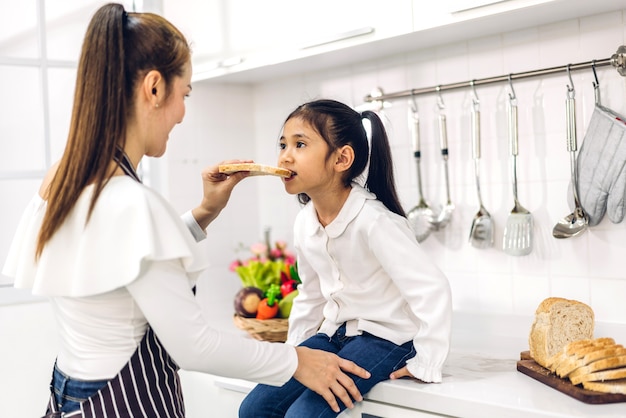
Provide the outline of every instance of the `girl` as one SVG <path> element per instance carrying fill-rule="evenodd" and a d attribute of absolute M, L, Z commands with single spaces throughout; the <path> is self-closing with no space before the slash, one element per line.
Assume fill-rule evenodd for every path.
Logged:
<path fill-rule="evenodd" d="M 296 194 L 304 206 L 295 220 L 294 238 L 301 284 L 290 315 L 287 343 L 326 350 L 355 361 L 371 373 L 371 379 L 365 380 L 355 377 L 355 382 L 363 395 L 377 383 L 390 378 L 413 377 L 425 382 L 441 382 L 443 365 L 449 349 L 451 318 L 451 297 L 448 280 L 418 245 L 396 195 L 390 149 L 384 126 L 375 112 L 367 111 L 360 114 L 344 104 L 330 100 L 318 100 L 300 106 L 287 117 L 280 140 L 279 165 L 293 171 L 293 175 L 284 181 L 286 192 Z M 244 400 L 240 408 L 240 417 L 334 417 L 338 413 L 328 408 L 322 398 L 292 379 L 281 388 L 258 384 Z M 371 126 L 371 152 L 363 122 L 366 118 Z M 358 179 L 368 165 L 367 180 L 359 185 Z"/>
<path fill-rule="evenodd" d="M 3 273 L 15 278 L 15 287 L 32 288 L 34 293 L 48 296 L 58 324 L 60 350 L 52 372 L 51 392 L 46 417 L 184 417 L 185 409 L 177 369 L 182 368 L 278 385 L 293 377 L 324 397 L 332 409 L 339 410 L 336 397 L 352 406 L 350 398 L 360 399 L 360 394 L 345 371 L 366 378 L 368 373 L 352 363 L 327 352 L 279 344 L 262 343 L 215 330 L 191 292 L 194 280 L 206 264 L 196 241 L 205 237 L 204 228 L 223 210 L 234 186 L 246 176 L 238 173 L 230 177 L 220 174 L 216 166 L 203 172 L 204 195 L 202 204 L 185 214 L 182 221 L 163 198 L 142 184 L 135 170 L 144 155 L 159 157 L 165 152 L 169 133 L 185 116 L 185 98 L 191 91 L 190 47 L 182 34 L 164 18 L 150 13 L 127 13 L 120 4 L 107 4 L 98 10 L 89 25 L 80 58 L 70 132 L 63 158 L 49 173 L 21 220 Z"/>

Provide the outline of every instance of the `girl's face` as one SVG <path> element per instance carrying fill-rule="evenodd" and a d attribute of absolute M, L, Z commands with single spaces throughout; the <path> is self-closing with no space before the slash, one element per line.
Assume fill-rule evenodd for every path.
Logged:
<path fill-rule="evenodd" d="M 334 173 L 332 159 L 328 157 L 328 144 L 308 123 L 297 117 L 288 120 L 283 127 L 283 133 L 278 144 L 280 149 L 278 162 L 279 166 L 291 170 L 294 174 L 288 178 L 283 178 L 286 191 L 290 194 L 306 193 L 312 199 L 332 183 Z"/>
<path fill-rule="evenodd" d="M 161 103 L 157 109 L 153 132 L 150 136 L 145 148 L 145 155 L 152 157 L 159 157 L 163 155 L 166 149 L 167 142 L 170 133 L 176 124 L 181 123 L 185 114 L 185 98 L 188 97 L 191 91 L 191 78 L 192 72 L 190 62 L 185 67 L 182 75 L 172 79 L 172 83 L 170 95 Z"/>

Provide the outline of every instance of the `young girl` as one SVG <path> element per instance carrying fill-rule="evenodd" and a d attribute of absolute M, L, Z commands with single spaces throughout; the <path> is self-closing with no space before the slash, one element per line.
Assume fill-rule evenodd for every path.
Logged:
<path fill-rule="evenodd" d="M 449 350 L 451 318 L 451 295 L 448 281 L 417 243 L 396 194 L 390 148 L 382 120 L 372 111 L 358 113 L 346 105 L 333 100 L 318 100 L 300 106 L 287 117 L 280 140 L 279 165 L 293 171 L 292 177 L 284 180 L 286 192 L 297 195 L 304 206 L 295 221 L 294 238 L 301 284 L 291 312 L 287 343 L 326 350 L 357 362 L 371 373 L 371 379 L 354 379 L 361 393 L 366 394 L 377 382 L 409 376 L 427 382 L 441 382 L 443 365 Z M 333 417 L 338 414 L 327 407 L 322 398 L 292 379 L 281 388 L 258 384 L 240 406 L 240 417 Z M 371 124 L 371 152 L 363 122 L 366 118 Z M 364 186 L 357 181 L 369 164 Z"/>

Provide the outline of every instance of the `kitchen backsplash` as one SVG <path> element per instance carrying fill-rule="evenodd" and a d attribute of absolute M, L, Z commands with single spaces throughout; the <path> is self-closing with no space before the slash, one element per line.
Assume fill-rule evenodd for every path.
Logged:
<path fill-rule="evenodd" d="M 566 121 L 565 104 L 569 80 L 565 71 L 561 74 L 513 81 L 519 108 L 518 192 L 520 201 L 534 217 L 534 248 L 529 256 L 513 257 L 502 251 L 504 227 L 513 206 L 506 106 L 509 90 L 507 82 L 476 87 L 480 102 L 482 149 L 480 166 L 482 201 L 495 221 L 495 247 L 476 250 L 468 241 L 472 220 L 478 209 L 470 135 L 470 88 L 442 92 L 448 126 L 451 197 L 455 207 L 451 224 L 427 238 L 422 245 L 451 280 L 455 310 L 485 313 L 531 315 L 541 300 L 552 295 L 578 299 L 591 305 L 600 321 L 626 323 L 626 279 L 622 262 L 626 247 L 626 226 L 605 219 L 578 237 L 558 240 L 552 237 L 552 229 L 559 219 L 573 211 L 569 204 L 570 161 L 565 138 Z M 456 43 L 321 72 L 309 73 L 248 86 L 222 84 L 215 80 L 196 83 L 184 123 L 175 129 L 169 144 L 169 197 L 181 211 L 196 203 L 200 186 L 198 173 L 202 166 L 231 158 L 254 158 L 257 162 L 273 164 L 277 162 L 277 141 L 283 120 L 293 108 L 306 101 L 322 97 L 338 99 L 357 107 L 364 105 L 364 97 L 377 87 L 388 93 L 584 62 L 610 57 L 625 40 L 625 12 L 620 11 L 476 39 Z M 261 239 L 264 227 L 272 227 L 272 238 L 291 241 L 292 222 L 299 207 L 294 197 L 286 194 L 279 179 L 273 178 L 249 178 L 237 187 L 227 208 L 209 230 L 210 238 L 206 244 L 213 265 L 199 286 L 212 291 L 201 293 L 207 302 L 230 313 L 231 299 L 240 283 L 227 269 L 238 243 L 248 244 Z M 417 182 L 408 123 L 408 99 L 393 100 L 382 112 L 387 124 L 395 163 L 396 182 L 406 211 L 418 203 Z M 441 206 L 445 200 L 444 171 L 436 132 L 437 96 L 431 94 L 415 96 L 421 124 L 423 185 L 425 197 L 431 206 Z M 580 148 L 594 107 L 593 72 L 589 69 L 571 72 L 575 90 L 578 142 Z M 609 66 L 597 68 L 602 104 L 626 116 L 626 79 Z"/>

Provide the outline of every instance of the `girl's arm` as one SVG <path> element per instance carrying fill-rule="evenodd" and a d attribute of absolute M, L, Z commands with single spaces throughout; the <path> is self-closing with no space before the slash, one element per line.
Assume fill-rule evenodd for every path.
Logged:
<path fill-rule="evenodd" d="M 418 244 L 408 223 L 400 223 L 389 218 L 381 218 L 374 223 L 370 232 L 370 245 L 384 269 L 399 289 L 412 312 L 419 322 L 419 329 L 413 341 L 417 355 L 407 362 L 407 370 L 414 377 L 427 382 L 440 382 L 442 378 L 442 368 L 449 351 L 450 341 L 452 309 L 451 292 L 448 280 L 442 272 L 432 261 L 429 256 Z"/>
<path fill-rule="evenodd" d="M 287 344 L 297 345 L 316 333 L 323 320 L 323 309 L 326 302 L 321 292 L 317 274 L 302 255 L 298 254 L 298 273 L 302 282 L 298 287 L 298 295 L 294 300 L 291 312 L 289 318 L 289 324 Z M 300 252 L 296 243 L 295 247 L 298 253 Z"/>

